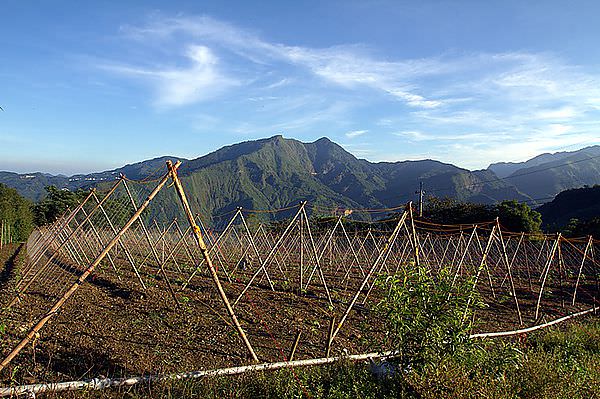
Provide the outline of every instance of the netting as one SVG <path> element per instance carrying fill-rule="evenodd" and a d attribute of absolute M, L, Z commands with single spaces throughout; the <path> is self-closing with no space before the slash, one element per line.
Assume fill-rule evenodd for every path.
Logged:
<path fill-rule="evenodd" d="M 470 280 L 487 307 L 477 310 L 478 325 L 475 332 L 503 331 L 534 325 L 595 306 L 600 292 L 598 263 L 595 257 L 599 243 L 591 238 L 569 240 L 561 236 L 515 234 L 503 230 L 497 220 L 474 225 L 449 226 L 433 224 L 413 218 L 410 206 L 378 210 L 334 210 L 334 216 L 321 218 L 304 202 L 275 211 L 237 209 L 209 220 L 182 203 L 178 216 L 166 204 L 177 199 L 177 186 L 167 187 L 168 175 L 139 182 L 120 178 L 107 190 L 91 192 L 80 204 L 52 224 L 36 231 L 27 242 L 27 261 L 12 273 L 0 296 L 6 330 L 0 347 L 6 357 L 3 367 L 16 362 L 27 365 L 36 378 L 47 381 L 59 378 L 58 371 L 79 377 L 83 373 L 117 374 L 175 371 L 247 364 L 255 356 L 263 362 L 289 359 L 294 342 L 301 334 L 294 358 L 312 358 L 331 353 L 372 351 L 382 333 L 382 322 L 372 317 L 371 306 L 382 297 L 377 279 L 407 267 L 424 266 L 433 274 L 450 267 L 454 283 Z M 53 324 L 43 329 L 39 326 L 52 318 Z M 361 213 L 380 220 L 367 222 Z M 152 196 L 162 189 L 161 197 Z"/>

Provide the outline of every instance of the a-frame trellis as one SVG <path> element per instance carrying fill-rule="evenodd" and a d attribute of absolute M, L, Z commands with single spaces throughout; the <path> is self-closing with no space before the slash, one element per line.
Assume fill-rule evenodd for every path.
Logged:
<path fill-rule="evenodd" d="M 6 367 L 14 358 L 36 335 L 61 308 L 94 271 L 118 243 L 120 239 L 129 229 L 136 222 L 140 223 L 157 262 L 162 263 L 151 242 L 145 226 L 139 218 L 169 180 L 172 180 L 195 238 L 200 251 L 209 269 L 216 287 L 228 313 L 237 331 L 253 359 L 258 360 L 255 353 L 242 328 L 224 291 L 203 239 L 201 231 L 195 220 L 190 208 L 184 191 L 177 174 L 177 170 L 181 163 L 172 164 L 167 162 L 168 171 L 158 182 L 155 187 L 141 204 L 137 205 L 126 185 L 126 190 L 135 211 L 119 230 L 79 275 L 78 277 L 43 316 L 36 321 L 25 336 L 0 364 L 0 370 Z M 10 303 L 9 307 L 14 305 L 25 291 L 43 271 L 47 269 L 60 254 L 59 250 L 71 244 L 70 240 L 83 225 L 83 223 L 79 223 L 76 229 L 70 232 L 68 237 L 59 246 L 46 261 L 41 254 L 40 258 L 44 265 L 33 272 L 29 279 L 23 279 L 24 283 L 19 287 L 14 301 Z M 113 187 L 102 201 L 98 202 L 90 213 L 85 213 L 84 222 L 91 223 L 92 216 L 96 214 L 102 203 L 108 199 L 121 183 L 125 184 L 125 179 L 121 178 Z M 92 197 L 93 190 L 80 205 L 67 218 L 63 227 L 68 227 L 68 221 L 72 221 L 77 214 Z M 174 290 L 169 286 L 171 292 L 176 301 L 176 296 Z M 56 235 L 49 238 L 51 244 L 55 239 Z M 165 274 L 165 281 L 169 281 Z M 162 266 L 160 271 L 164 273 Z"/>

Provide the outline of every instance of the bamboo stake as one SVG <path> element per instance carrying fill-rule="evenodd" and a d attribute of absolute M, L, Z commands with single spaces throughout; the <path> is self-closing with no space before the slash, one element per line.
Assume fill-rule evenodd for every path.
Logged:
<path fill-rule="evenodd" d="M 170 174 L 165 174 L 159 183 L 140 207 L 119 232 L 82 274 L 77 280 L 52 307 L 36 324 L 22 340 L 9 354 L 0 364 L 0 371 L 6 367 L 12 360 L 35 336 L 38 332 L 59 310 L 63 305 L 86 280 L 87 278 L 104 258 L 109 251 L 116 245 L 119 239 L 139 217 L 168 180 Z"/>
<path fill-rule="evenodd" d="M 221 298 L 236 328 L 254 361 L 258 363 L 258 359 L 244 331 L 239 322 L 222 286 L 216 271 L 213 265 L 199 227 L 196 223 L 177 173 L 178 164 L 174 165 L 169 161 L 167 161 L 167 166 L 169 170 L 169 174 L 173 180 L 176 190 L 194 234 L 199 248 L 205 260 Z"/>
<path fill-rule="evenodd" d="M 307 230 L 312 249 L 313 256 L 316 264 L 316 268 L 318 269 L 320 278 L 322 282 L 324 288 L 330 305 L 333 306 L 333 302 L 321 267 L 315 243 L 312 234 L 309 224 L 308 218 L 304 206 L 302 208 L 303 213 L 307 226 Z M 304 288 L 306 289 L 309 287 L 307 286 Z"/>
<path fill-rule="evenodd" d="M 211 247 L 207 250 L 209 254 L 213 249 L 218 249 L 218 246 L 223 237 L 227 234 L 232 227 L 235 220 L 239 214 L 239 209 L 230 220 L 227 225 L 225 229 L 213 243 Z M 204 261 L 204 259 L 199 263 L 197 264 L 195 269 L 186 282 L 183 286 L 182 290 L 186 288 L 189 284 L 195 275 L 199 272 L 202 265 Z M 186 244 L 186 249 L 187 247 L 189 251 L 189 249 Z M 201 220 L 199 218 L 200 222 L 201 224 Z M 218 252 L 217 255 L 218 258 Z"/>
<path fill-rule="evenodd" d="M 511 286 L 512 294 L 513 295 L 517 311 L 520 325 L 523 325 L 523 321 L 516 293 L 513 277 L 511 265 L 508 259 L 505 243 L 503 239 L 498 217 L 496 218 L 496 222 L 498 233 L 498 237 L 500 241 L 502 250 L 503 258 L 505 262 L 507 269 Z"/>
<path fill-rule="evenodd" d="M 418 268 L 420 265 L 419 250 L 419 244 L 414 223 L 414 219 L 412 209 L 412 202 L 409 202 L 409 214 L 411 222 L 411 229 L 413 244 L 414 253 L 415 265 Z"/>
<path fill-rule="evenodd" d="M 331 335 L 331 340 L 335 339 L 336 336 L 339 332 L 347 318 L 350 312 L 353 308 L 361 293 L 368 281 L 371 276 L 377 267 L 380 261 L 384 254 L 390 246 L 395 239 L 402 225 L 404 225 L 408 213 L 409 212 L 405 211 L 398 222 L 394 230 L 389 238 L 385 243 L 383 251 L 379 255 L 375 261 L 372 266 L 363 279 L 360 286 L 356 292 L 339 322 L 335 330 Z"/>
<path fill-rule="evenodd" d="M 465 318 L 469 307 L 473 298 L 475 289 L 477 285 L 481 272 L 485 266 L 486 262 L 491 246 L 495 233 L 497 227 L 494 225 L 491 232 L 480 262 L 473 284 L 472 291 L 469 296 L 464 312 L 463 319 Z M 480 239 L 477 239 L 478 244 Z"/>
<path fill-rule="evenodd" d="M 593 243 L 593 237 L 590 235 L 584 251 L 583 256 L 579 270 L 573 294 L 572 303 L 573 307 L 575 305 L 576 297 L 581 275 L 583 270 L 583 268 L 587 255 L 588 251 L 590 247 Z"/>
<path fill-rule="evenodd" d="M 9 304 L 6 308 L 10 308 L 20 301 L 21 296 L 33 282 L 48 266 L 54 259 L 62 248 L 67 242 L 79 229 L 75 229 L 69 236 L 67 240 L 66 240 L 60 245 L 58 247 L 43 266 L 39 268 L 25 285 L 24 287 L 19 287 L 19 291 L 13 300 Z M 65 226 L 68 226 L 68 223 L 75 217 L 78 212 L 92 196 L 92 190 L 90 190 L 90 193 L 81 204 L 79 204 L 75 211 L 71 213 L 70 217 L 65 221 Z M 107 199 L 116 189 L 121 181 L 119 180 L 111 189 L 103 200 L 103 201 Z M 56 237 L 56 236 L 51 240 L 51 244 Z M 93 214 L 96 208 L 90 213 Z"/>
<path fill-rule="evenodd" d="M 273 256 L 275 252 L 281 244 L 286 236 L 288 234 L 296 220 L 301 213 L 304 206 L 302 202 L 299 208 L 295 215 L 290 222 L 283 233 L 279 238 L 275 244 L 271 249 L 266 258 L 264 259 L 263 264 L 266 265 L 268 261 L 270 261 Z M 243 296 L 249 288 L 262 269 L 259 267 L 252 276 L 251 278 L 237 298 L 232 305 L 235 306 Z"/>
<path fill-rule="evenodd" d="M 242 213 L 240 207 L 239 211 L 240 217 L 247 234 L 250 245 L 254 252 L 257 258 L 260 265 L 264 272 L 272 291 L 276 291 L 275 290 L 273 283 L 266 269 L 266 265 L 262 260 L 259 251 L 257 247 L 244 217 Z"/>
<path fill-rule="evenodd" d="M 129 251 L 124 243 L 120 239 L 118 244 L 125 254 L 128 261 L 131 265 L 133 269 L 135 274 L 139 281 L 143 289 L 146 290 L 147 288 L 141 276 Z M 106 220 L 110 228 L 114 235 L 116 235 L 117 231 L 115 227 L 104 208 L 95 194 L 93 196 L 95 200 L 100 207 L 100 209 Z"/>
<path fill-rule="evenodd" d="M 159 266 L 159 269 L 164 279 L 168 289 L 175 303 L 177 308 L 179 308 L 180 304 L 177 298 L 177 296 L 172 286 L 164 268 L 164 266 L 160 259 L 160 257 L 152 243 L 150 236 L 147 230 L 145 225 L 142 220 L 138 218 L 138 224 L 141 226 L 149 246 L 154 257 Z M 125 181 L 122 182 L 124 186 L 127 194 L 132 204 L 133 208 L 137 211 L 138 207 Z"/>
<path fill-rule="evenodd" d="M 292 362 L 299 343 L 301 335 L 301 330 L 298 330 L 292 347 L 288 358 L 288 361 Z"/>
<path fill-rule="evenodd" d="M 299 278 L 299 282 L 300 292 L 303 292 L 303 288 L 304 260 L 304 244 L 303 223 L 303 218 L 300 218 L 299 224 L 300 236 L 300 263 Z M 293 356 L 293 351 L 292 354 Z M 291 361 L 291 356 L 290 359 Z"/>
<path fill-rule="evenodd" d="M 332 343 L 333 339 L 333 335 L 335 324 L 335 316 L 332 316 L 330 320 L 327 343 L 326 348 L 326 352 L 325 357 L 329 357 Z"/>
<path fill-rule="evenodd" d="M 536 306 L 535 318 L 537 321 L 539 314 L 539 310 L 541 302 L 543 292 L 547 277 L 558 246 L 558 244 L 561 238 L 561 234 L 559 233 L 556 240 L 553 245 L 551 252 L 543 272 L 543 277 L 542 281 L 539 295 Z"/>

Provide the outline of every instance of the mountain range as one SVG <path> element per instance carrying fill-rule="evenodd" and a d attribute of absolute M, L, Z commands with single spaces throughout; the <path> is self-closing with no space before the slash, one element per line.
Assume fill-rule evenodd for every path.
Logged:
<path fill-rule="evenodd" d="M 536 204 L 537 199 L 550 199 L 562 190 L 600 183 L 600 146 L 589 147 L 576 151 L 541 155 L 521 163 L 495 163 L 484 170 L 470 171 L 450 164 L 432 160 L 388 162 L 372 162 L 357 158 L 329 139 L 323 138 L 309 144 L 275 135 L 274 137 L 230 145 L 201 157 L 189 160 L 175 157 L 161 157 L 129 165 L 113 170 L 83 175 L 65 176 L 40 173 L 20 174 L 0 171 L 0 183 L 16 188 L 20 194 L 35 201 L 43 198 L 45 186 L 51 185 L 70 190 L 98 185 L 114 180 L 121 172 L 130 179 L 142 179 L 163 168 L 167 159 L 178 159 L 183 162 L 179 172 L 189 196 L 195 198 L 201 212 L 210 215 L 229 211 L 239 206 L 249 209 L 268 209 L 284 207 L 306 200 L 313 206 L 355 208 L 385 208 L 416 199 L 415 191 L 422 181 L 427 196 L 450 197 L 465 201 L 489 203 L 510 199 Z"/>

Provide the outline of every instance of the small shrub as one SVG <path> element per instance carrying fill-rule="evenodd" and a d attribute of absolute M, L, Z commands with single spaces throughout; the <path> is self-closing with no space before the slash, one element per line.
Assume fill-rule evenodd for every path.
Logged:
<path fill-rule="evenodd" d="M 454 283 L 450 268 L 442 268 L 435 277 L 425 267 L 409 267 L 394 275 L 379 279 L 377 283 L 385 294 L 375 307 L 376 314 L 383 319 L 386 331 L 383 347 L 390 347 L 399 351 L 399 360 L 405 368 L 418 368 L 435 362 L 445 356 L 461 355 L 470 350 L 472 345 L 469 335 L 473 322 L 473 309 L 481 306 L 481 300 L 473 288 L 473 282 L 469 279 Z"/>

